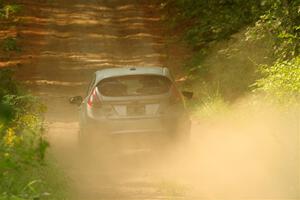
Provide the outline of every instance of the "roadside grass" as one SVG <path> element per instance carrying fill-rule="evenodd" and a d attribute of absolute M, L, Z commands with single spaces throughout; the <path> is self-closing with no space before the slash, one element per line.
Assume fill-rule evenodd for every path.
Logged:
<path fill-rule="evenodd" d="M 10 190 L 12 190 L 14 194 L 8 194 L 5 188 L 0 189 L 0 200 L 34 200 L 38 199 L 51 200 L 65 200 L 69 198 L 68 194 L 67 179 L 59 168 L 53 164 L 55 162 L 52 160 L 47 160 L 46 164 L 26 169 L 14 174 L 10 176 L 8 182 L 12 184 Z"/>
<path fill-rule="evenodd" d="M 43 199 L 48 200 L 46 199 L 53 200 L 63 200 L 68 199 L 68 186 L 67 182 L 68 180 L 61 169 L 56 165 L 55 164 L 55 160 L 51 158 L 47 158 L 45 162 L 46 162 L 46 164 L 38 167 L 37 169 L 32 169 L 32 176 L 27 176 L 36 181 L 35 187 L 31 187 L 33 188 L 27 187 L 29 190 L 33 189 L 32 191 L 36 197 L 36 198 Z"/>
<path fill-rule="evenodd" d="M 69 199 L 68 194 L 67 179 L 57 165 L 56 167 L 56 162 L 47 151 L 49 145 L 44 136 L 45 131 L 44 124 L 44 114 L 47 108 L 40 101 L 37 97 L 33 96 L 14 79 L 14 70 L 7 68 L 1 68 L 0 71 L 0 200 L 36 200 L 41 199 L 62 200 Z M 0 21 L 3 26 L 1 30 L 6 31 L 12 27 L 15 27 L 17 21 L 19 23 L 18 15 L 24 8 L 20 5 L 10 1 L 0 0 Z M 0 44 L 1 53 L 9 55 L 14 52 L 19 52 L 22 50 L 17 37 L 7 34 L 2 37 Z"/>
<path fill-rule="evenodd" d="M 62 200 L 67 198 L 65 197 L 66 191 L 63 173 L 52 163 L 56 163 L 52 159 L 48 159 L 48 155 L 47 150 L 49 145 L 44 136 L 45 129 L 44 128 L 43 115 L 46 109 L 39 99 L 31 95 L 16 82 L 13 77 L 14 72 L 10 69 L 1 69 L 0 72 L 0 200 L 25 200 L 48 199 L 53 199 Z"/>
<path fill-rule="evenodd" d="M 192 115 L 193 118 L 197 120 L 206 120 L 214 118 L 223 116 L 224 115 L 229 111 L 230 107 L 229 103 L 224 100 L 221 95 L 217 94 L 213 95 L 208 95 L 200 100 L 198 101 L 190 102 L 189 105 L 188 105 L 191 111 Z"/>

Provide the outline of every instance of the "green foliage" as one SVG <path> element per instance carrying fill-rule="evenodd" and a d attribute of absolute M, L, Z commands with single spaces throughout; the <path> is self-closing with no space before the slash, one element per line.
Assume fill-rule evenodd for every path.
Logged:
<path fill-rule="evenodd" d="M 194 54 L 192 58 L 183 66 L 187 78 L 184 84 L 188 86 L 194 91 L 204 93 L 198 96 L 199 100 L 206 95 L 207 91 L 211 90 L 212 94 L 218 92 L 225 100 L 233 101 L 243 95 L 251 91 L 250 85 L 254 83 L 256 79 L 260 77 L 257 71 L 258 63 L 262 63 L 267 64 L 271 63 L 271 59 L 268 58 L 270 54 L 268 50 L 265 46 L 267 44 L 255 44 L 243 40 L 244 31 L 240 33 L 235 35 L 234 34 L 233 38 L 227 41 L 220 42 L 207 50 L 204 56 L 202 52 Z"/>
<path fill-rule="evenodd" d="M 2 43 L 2 49 L 7 52 L 14 51 L 21 51 L 21 49 L 18 45 L 17 43 L 17 39 L 14 37 L 8 37 L 4 39 Z"/>
<path fill-rule="evenodd" d="M 47 162 L 46 154 L 49 144 L 44 138 L 44 132 L 43 115 L 46 108 L 37 98 L 27 93 L 13 78 L 14 72 L 10 69 L 0 69 L 0 200 L 25 200 L 48 199 L 65 199 L 64 178 L 57 168 L 50 165 L 53 161 Z M 21 11 L 22 7 L 9 1 L 0 1 L 0 20 L 5 24 L 10 25 L 15 22 L 17 13 Z M 8 52 L 17 51 L 21 51 L 16 37 L 6 37 L 0 44 L 0 48 L 4 51 Z"/>
<path fill-rule="evenodd" d="M 3 18 L 8 19 L 14 16 L 22 10 L 22 7 L 20 5 L 16 4 L 5 4 L 2 2 L 0 2 L 0 17 Z"/>
<path fill-rule="evenodd" d="M 247 35 L 248 39 L 252 39 L 259 40 L 264 39 L 267 37 L 271 37 L 273 40 L 273 49 L 274 55 L 277 59 L 284 60 L 288 60 L 300 54 L 300 34 L 300 0 L 289 1 L 287 0 L 268 0 L 271 4 L 270 8 L 263 14 L 253 27 L 249 28 Z"/>
<path fill-rule="evenodd" d="M 175 28 L 180 28 L 183 32 L 183 37 L 196 52 L 184 67 L 184 71 L 188 79 L 187 83 L 194 86 L 197 89 L 201 90 L 203 81 L 206 85 L 211 85 L 211 90 L 216 90 L 226 99 L 233 100 L 244 93 L 249 91 L 248 86 L 254 82 L 255 74 L 254 65 L 251 61 L 253 53 L 249 56 L 244 54 L 251 45 L 245 44 L 236 44 L 234 36 L 242 32 L 245 27 L 250 25 L 257 21 L 262 14 L 270 7 L 270 3 L 262 0 L 247 1 L 241 0 L 214 0 L 210 1 L 202 0 L 168 0 L 165 7 L 168 11 L 168 15 L 171 20 L 176 22 Z M 237 40 L 242 41 L 242 36 Z M 223 45 L 221 48 L 219 44 Z"/>
<path fill-rule="evenodd" d="M 13 94 L 20 93 L 19 89 L 16 83 L 13 79 L 13 75 L 14 71 L 10 69 L 1 69 L 0 74 L 0 97 L 2 97 L 7 94 Z"/>
<path fill-rule="evenodd" d="M 168 0 L 166 6 L 169 11 L 169 15 L 177 22 L 177 26 L 184 30 L 184 37 L 188 43 L 189 43 L 194 47 L 206 47 L 208 43 L 229 38 L 234 33 L 235 33 L 245 26 L 257 20 L 266 4 L 262 4 L 261 0 L 246 1 L 242 0 L 213 0 L 209 1 L 205 0 Z"/>
<path fill-rule="evenodd" d="M 12 78 L 13 72 L 10 70 L 0 70 L 0 154 L 0 199 L 16 199 L 25 200 L 38 199 L 42 197 L 45 199 L 46 194 L 52 196 L 47 192 L 52 188 L 48 188 L 48 179 L 45 178 L 45 174 L 48 169 L 45 162 L 45 154 L 49 143 L 44 139 L 43 134 L 44 130 L 42 116 L 46 108 L 41 104 L 37 98 L 27 94 L 19 89 L 19 87 Z"/>
<path fill-rule="evenodd" d="M 203 94 L 201 99 L 200 97 L 200 101 L 198 101 L 190 102 L 189 108 L 190 107 L 193 111 L 192 113 L 195 118 L 203 120 L 204 119 L 214 118 L 217 116 L 221 116 L 222 114 L 226 114 L 226 113 L 229 109 L 229 103 L 225 101 L 221 94 L 217 92 L 213 93 L 209 90 L 204 96 Z"/>
<path fill-rule="evenodd" d="M 277 61 L 274 65 L 270 66 L 261 66 L 260 70 L 263 74 L 265 76 L 257 81 L 254 86 L 257 88 L 256 91 L 263 91 L 272 96 L 272 97 L 276 97 L 280 100 L 286 99 L 290 100 L 295 99 L 300 96 L 300 56 L 299 56 L 289 61 Z"/>
<path fill-rule="evenodd" d="M 277 99 L 283 102 L 289 102 L 297 99 L 300 93 L 300 45 L 300 0 L 289 1 L 287 0 L 277 0 L 272 2 L 272 7 L 263 15 L 260 18 L 253 27 L 249 28 L 247 35 L 249 40 L 263 40 L 267 37 L 272 37 L 273 52 L 276 62 L 272 65 L 264 65 L 260 67 L 258 71 L 263 75 L 263 78 L 257 80 L 254 86 L 256 91 L 264 91 L 267 95 Z"/>
<path fill-rule="evenodd" d="M 200 52 L 194 54 L 194 55 L 191 59 L 187 61 L 183 67 L 185 74 L 187 74 L 187 78 L 189 82 L 192 82 L 198 79 L 199 77 L 200 76 L 205 77 L 203 76 L 207 75 L 209 69 L 204 67 L 202 61 L 203 63 L 204 57 L 204 53 L 200 51 Z"/>
<path fill-rule="evenodd" d="M 300 0 L 255 0 L 251 1 L 237 0 L 214 0 L 210 1 L 202 0 L 166 0 L 165 7 L 171 22 L 174 28 L 182 31 L 183 37 L 195 51 L 194 55 L 188 63 L 183 67 L 188 79 L 187 83 L 199 91 L 203 85 L 212 85 L 211 90 L 216 91 L 226 99 L 235 100 L 238 96 L 250 91 L 250 85 L 254 86 L 256 91 L 263 91 L 270 95 L 279 96 L 286 99 L 290 96 L 298 96 L 300 91 L 298 89 L 299 66 L 300 38 Z M 248 30 L 244 36 L 246 45 L 242 46 L 238 46 L 232 45 L 234 51 L 227 51 L 228 48 L 218 48 L 218 45 L 233 40 L 237 32 L 242 32 L 246 29 Z M 225 56 L 219 53 L 212 53 L 211 48 L 217 48 L 221 52 L 226 51 L 228 55 Z M 258 43 L 267 44 L 264 48 Z M 253 54 L 253 50 L 257 50 L 257 55 Z M 259 50 L 265 48 L 265 53 Z M 239 37 L 237 41 L 243 41 Z M 217 88 L 213 85 L 219 85 Z M 250 45 L 255 44 L 257 47 Z M 260 56 L 262 58 L 254 58 Z"/>

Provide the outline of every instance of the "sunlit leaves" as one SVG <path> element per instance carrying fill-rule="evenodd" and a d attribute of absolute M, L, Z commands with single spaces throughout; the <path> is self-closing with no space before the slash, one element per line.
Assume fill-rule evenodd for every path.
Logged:
<path fill-rule="evenodd" d="M 43 137 L 43 122 L 41 116 L 45 109 L 38 99 L 21 91 L 13 79 L 13 73 L 9 70 L 0 70 L 0 149 L 0 198 L 15 199 L 33 199 L 33 194 L 21 191 L 31 179 L 31 177 L 24 176 L 22 173 L 28 169 L 37 167 L 43 162 L 48 144 Z M 22 174 L 19 178 L 18 174 Z M 3 191 L 6 194 L 1 194 Z"/>
<path fill-rule="evenodd" d="M 236 32 L 248 28 L 245 37 L 246 42 L 255 44 L 259 42 L 266 44 L 270 47 L 268 50 L 269 63 L 276 62 L 267 66 L 259 67 L 257 75 L 263 76 L 254 84 L 257 91 L 263 91 L 278 97 L 286 99 L 299 96 L 300 92 L 300 72 L 299 68 L 300 40 L 300 0 L 256 0 L 252 1 L 236 0 L 214 0 L 210 1 L 202 0 L 168 0 L 165 7 L 171 7 L 169 14 L 176 22 L 183 32 L 184 38 L 197 52 L 193 58 L 189 61 L 185 67 L 187 72 L 189 81 L 202 78 L 207 76 L 207 71 L 210 71 L 214 64 L 204 67 L 203 62 L 205 55 L 204 51 L 217 42 L 231 38 Z M 239 78 L 230 76 L 231 71 L 227 70 L 223 72 L 232 85 L 241 85 L 242 80 L 236 81 Z M 230 84 L 225 84 L 224 89 L 228 88 Z M 230 58 L 235 54 L 231 52 Z M 260 66 L 258 62 L 255 66 Z"/>
<path fill-rule="evenodd" d="M 20 12 L 21 8 L 21 6 L 16 4 L 5 4 L 7 5 L 2 5 L 2 8 L 0 8 L 0 17 L 7 19 L 8 19 L 17 13 Z"/>
<path fill-rule="evenodd" d="M 263 73 L 264 77 L 257 81 L 255 85 L 257 87 L 256 91 L 263 91 L 270 95 L 275 96 L 279 98 L 284 99 L 298 97 L 300 93 L 300 58 L 299 56 L 289 61 L 280 61 L 276 62 L 273 66 L 261 66 L 261 72 Z"/>
<path fill-rule="evenodd" d="M 299 54 L 300 34 L 299 26 L 300 24 L 300 14 L 299 16 L 300 0 L 292 1 L 276 0 L 278 1 L 269 1 L 270 7 L 260 18 L 252 28 L 250 28 L 247 35 L 249 39 L 263 39 L 265 36 L 272 37 L 273 41 L 273 46 L 274 58 L 282 60 L 286 60 L 290 59 Z"/>

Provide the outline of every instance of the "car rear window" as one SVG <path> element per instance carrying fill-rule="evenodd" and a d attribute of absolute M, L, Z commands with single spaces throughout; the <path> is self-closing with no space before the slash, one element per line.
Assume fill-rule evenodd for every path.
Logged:
<path fill-rule="evenodd" d="M 117 77 L 107 78 L 101 81 L 97 86 L 101 94 L 105 96 L 115 97 L 126 96 L 137 96 L 154 95 L 158 95 L 163 94 L 168 92 L 172 83 L 168 78 L 162 76 L 154 75 L 131 75 L 129 76 L 121 76 Z"/>

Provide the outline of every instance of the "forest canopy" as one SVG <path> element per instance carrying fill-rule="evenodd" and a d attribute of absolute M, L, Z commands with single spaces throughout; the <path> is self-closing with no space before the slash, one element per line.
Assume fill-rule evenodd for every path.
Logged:
<path fill-rule="evenodd" d="M 250 87 L 256 91 L 263 91 L 268 94 L 282 97 L 291 93 L 295 94 L 300 92 L 298 88 L 299 82 L 299 75 L 298 71 L 299 67 L 299 50 L 300 18 L 300 0 L 255 0 L 251 1 L 237 0 L 166 0 L 163 8 L 168 12 L 169 22 L 176 30 L 182 30 L 182 38 L 194 49 L 195 55 L 186 67 L 187 72 L 192 74 L 190 78 L 197 81 L 202 80 L 208 85 L 212 81 L 220 82 L 220 85 L 224 85 L 224 79 L 220 79 L 206 80 L 213 66 L 202 66 L 209 53 L 209 49 L 217 43 L 228 41 L 241 31 L 243 35 L 242 40 L 251 43 L 268 43 L 265 49 L 271 62 L 265 63 L 254 62 L 252 72 L 248 73 L 256 77 L 251 79 L 237 92 L 234 86 L 225 84 L 226 89 L 221 88 L 219 92 L 227 97 L 233 96 L 223 90 L 231 90 L 229 93 L 240 93 L 240 95 L 248 92 Z M 230 74 L 230 69 L 224 72 L 232 79 L 243 74 Z M 235 67 L 245 68 L 245 64 L 241 64 Z M 290 81 L 279 81 L 284 79 Z M 293 88 L 292 90 L 282 88 Z M 280 80 L 276 79 L 280 76 Z"/>

